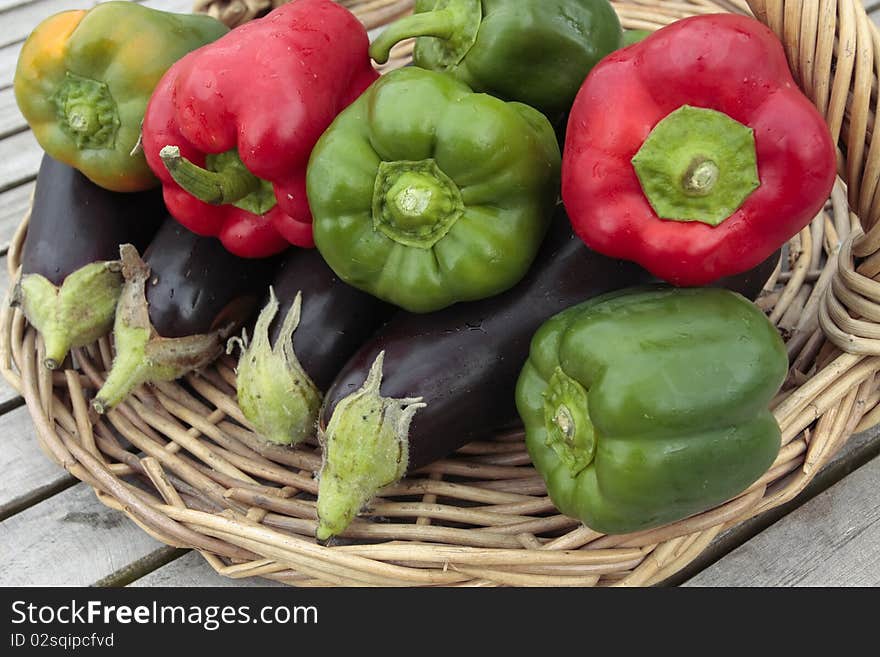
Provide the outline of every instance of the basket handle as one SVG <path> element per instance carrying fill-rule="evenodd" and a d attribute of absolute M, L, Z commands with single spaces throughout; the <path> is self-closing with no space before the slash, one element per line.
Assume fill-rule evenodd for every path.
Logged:
<path fill-rule="evenodd" d="M 291 0 L 194 0 L 193 12 L 211 15 L 232 28 L 264 14 Z M 366 2 L 359 0 L 334 0 L 353 12 L 369 30 L 385 24 L 410 12 L 413 6 L 413 0 L 373 0 Z"/>
<path fill-rule="evenodd" d="M 870 20 L 860 0 L 747 0 L 755 16 L 773 30 L 781 39 L 793 73 L 803 90 L 823 115 L 838 146 L 838 172 L 847 187 L 849 207 L 862 230 L 854 230 L 840 247 L 837 272 L 823 299 L 819 314 L 820 324 L 827 338 L 844 352 L 867 355 L 880 355 L 880 214 L 880 140 L 874 130 L 877 106 L 878 66 L 874 55 L 880 55 L 880 29 Z"/>
<path fill-rule="evenodd" d="M 193 13 L 205 13 L 219 20 L 231 28 L 242 24 L 282 4 L 289 0 L 195 0 L 192 9 Z"/>
<path fill-rule="evenodd" d="M 873 141 L 873 126 L 876 109 L 876 99 L 872 99 L 872 88 L 876 87 L 878 70 L 874 63 L 875 49 L 880 50 L 880 34 L 859 0 L 747 0 L 756 17 L 776 33 L 782 42 L 792 71 L 801 88 L 823 115 L 839 148 L 839 174 L 847 184 L 850 207 L 860 219 L 866 237 L 855 250 L 857 256 L 869 255 L 880 249 L 880 231 L 873 231 L 880 218 L 880 140 Z"/>

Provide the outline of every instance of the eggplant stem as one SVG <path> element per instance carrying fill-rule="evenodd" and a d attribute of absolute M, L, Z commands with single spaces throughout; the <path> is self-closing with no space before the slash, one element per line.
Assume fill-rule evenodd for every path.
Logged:
<path fill-rule="evenodd" d="M 20 306 L 28 321 L 43 337 L 45 348 L 44 367 L 55 370 L 65 359 L 70 348 L 90 344 L 110 331 L 113 325 L 115 310 L 123 283 L 120 273 L 120 263 L 116 261 L 100 261 L 87 264 L 66 277 L 59 288 L 43 276 L 33 273 L 22 276 L 15 289 L 13 303 Z"/>
<path fill-rule="evenodd" d="M 302 294 L 298 292 L 285 318 L 275 346 L 271 344 L 269 329 L 279 310 L 279 303 L 271 286 L 269 300 L 256 321 L 252 340 L 249 345 L 245 334 L 244 339 L 234 338 L 227 344 L 227 350 L 233 349 L 235 340 L 242 348 L 237 369 L 237 396 L 240 408 L 257 433 L 270 442 L 286 445 L 295 444 L 314 434 L 321 402 L 321 393 L 300 364 L 293 346 L 294 333 L 299 323 L 301 314 Z"/>
<path fill-rule="evenodd" d="M 383 487 L 398 482 L 405 474 L 408 466 L 409 444 L 409 428 L 416 411 L 427 406 L 421 397 L 399 399 L 382 397 L 380 393 L 384 355 L 384 350 L 377 356 L 362 387 L 338 403 L 324 432 L 318 432 L 323 452 L 323 463 L 318 477 L 319 485 L 317 505 L 318 523 L 316 535 L 319 540 L 325 540 L 344 531 L 356 515 L 376 494 Z"/>
<path fill-rule="evenodd" d="M 151 271 L 131 244 L 120 247 L 121 262 L 124 281 L 113 326 L 116 354 L 107 378 L 91 403 L 95 411 L 102 414 L 117 405 L 137 386 L 152 381 L 172 381 L 186 373 L 206 365 L 222 353 L 223 344 L 232 326 L 222 327 L 210 333 L 190 335 L 178 338 L 165 338 L 159 335 L 151 323 L 145 293 L 145 285 Z"/>

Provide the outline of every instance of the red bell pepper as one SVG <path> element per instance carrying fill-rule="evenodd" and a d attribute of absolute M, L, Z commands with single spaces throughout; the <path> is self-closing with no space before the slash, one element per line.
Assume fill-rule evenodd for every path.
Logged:
<path fill-rule="evenodd" d="M 562 172 L 562 197 L 576 232 L 590 248 L 610 256 L 635 261 L 660 278 L 677 285 L 700 285 L 747 270 L 760 263 L 812 220 L 830 194 L 836 171 L 835 148 L 825 121 L 794 83 L 780 42 L 770 30 L 753 18 L 720 14 L 695 17 L 673 23 L 636 44 L 606 56 L 588 75 L 577 96 L 568 121 Z"/>
<path fill-rule="evenodd" d="M 314 247 L 305 186 L 306 165 L 314 144 L 335 117 L 377 78 L 368 54 L 369 41 L 364 27 L 349 11 L 331 0 L 294 0 L 259 19 L 237 28 L 220 39 L 183 57 L 168 70 L 154 91 L 145 113 L 142 142 L 148 164 L 162 182 L 167 209 L 178 221 L 197 234 L 218 236 L 229 251 L 241 257 L 266 257 L 292 245 Z"/>

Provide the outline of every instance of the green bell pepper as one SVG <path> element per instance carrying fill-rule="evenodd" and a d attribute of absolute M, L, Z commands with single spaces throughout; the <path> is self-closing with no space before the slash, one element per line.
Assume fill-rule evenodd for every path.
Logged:
<path fill-rule="evenodd" d="M 616 12 L 607 0 L 542 0 L 538 3 L 519 0 L 417 0 L 414 14 L 391 24 L 374 42 L 370 50 L 372 58 L 381 63 L 387 61 L 392 46 L 403 39 L 417 37 L 413 57 L 416 66 L 453 74 L 475 90 L 526 103 L 549 115 L 568 111 L 581 84 L 594 65 L 603 57 L 620 47 L 622 30 Z"/>
<path fill-rule="evenodd" d="M 652 31 L 640 29 L 628 29 L 623 31 L 621 43 L 621 47 L 625 47 L 640 42 L 652 34 Z"/>
<path fill-rule="evenodd" d="M 525 275 L 545 235 L 559 192 L 560 152 L 553 130 L 546 118 L 531 107 L 472 92 L 466 85 L 446 74 L 410 67 L 384 75 L 337 117 L 313 149 L 307 171 L 307 195 L 313 216 L 315 244 L 330 267 L 347 283 L 413 312 L 430 312 L 461 301 L 485 298 L 510 288 Z"/>
<path fill-rule="evenodd" d="M 736 293 L 714 288 L 633 288 L 602 296 L 570 308 L 547 321 L 533 337 L 530 355 L 520 375 L 516 393 L 517 408 L 525 424 L 527 448 L 558 510 L 603 533 L 628 533 L 673 522 L 711 508 L 742 492 L 767 470 L 780 449 L 780 430 L 767 406 L 787 374 L 788 361 L 783 343 L 774 327 L 757 307 Z"/>
<path fill-rule="evenodd" d="M 23 45 L 14 78 L 14 92 L 19 108 L 43 149 L 55 159 L 79 170 L 96 184 L 112 191 L 125 192 L 145 190 L 159 184 L 139 149 L 141 126 L 149 99 L 156 84 L 171 64 L 189 52 L 217 39 L 229 30 L 225 25 L 210 16 L 178 14 L 152 9 L 133 2 L 112 1 L 100 4 L 89 10 L 64 11 L 47 18 L 35 28 Z"/>

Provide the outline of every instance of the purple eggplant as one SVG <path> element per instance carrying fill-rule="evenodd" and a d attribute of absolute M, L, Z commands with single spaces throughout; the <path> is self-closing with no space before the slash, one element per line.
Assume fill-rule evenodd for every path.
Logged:
<path fill-rule="evenodd" d="M 314 433 L 322 395 L 351 355 L 393 313 L 393 307 L 341 281 L 327 265 L 317 250 L 290 250 L 275 277 L 269 298 L 257 321 L 252 341 L 241 340 L 242 352 L 238 365 L 237 392 L 239 404 L 245 416 L 258 432 L 269 441 L 280 444 L 296 444 Z"/>
<path fill-rule="evenodd" d="M 42 335 L 45 346 L 44 366 L 56 369 L 64 360 L 70 348 L 86 345 L 109 332 L 112 328 L 115 308 L 122 286 L 121 265 L 118 260 L 120 245 L 128 242 L 142 249 L 155 234 L 167 214 L 159 190 L 136 193 L 111 192 L 96 185 L 75 169 L 44 155 L 38 174 L 28 228 L 22 251 L 22 275 L 15 288 L 12 303 L 20 306 L 28 320 Z"/>
<path fill-rule="evenodd" d="M 355 353 L 328 390 L 321 415 L 319 436 L 324 450 L 318 497 L 319 540 L 340 533 L 380 488 L 448 454 L 468 442 L 519 422 L 514 401 L 515 385 L 534 333 L 546 319 L 577 303 L 612 290 L 653 281 L 652 277 L 638 266 L 590 251 L 571 231 L 567 218 L 560 212 L 529 274 L 514 288 L 496 297 L 476 302 L 458 304 L 431 314 L 399 313 Z M 724 282 L 727 286 L 757 294 L 778 261 L 778 254 L 754 270 Z"/>
<path fill-rule="evenodd" d="M 430 314 L 399 313 L 352 357 L 328 391 L 322 412 L 320 433 L 325 458 L 319 478 L 318 511 L 318 538 L 325 539 L 341 532 L 382 486 L 392 484 L 409 472 L 443 456 L 470 441 L 516 421 L 514 392 L 517 375 L 528 353 L 530 338 L 544 320 L 568 306 L 613 289 L 647 281 L 650 275 L 632 263 L 609 259 L 588 250 L 572 233 L 566 217 L 561 214 L 556 219 L 528 275 L 511 290 L 485 300 L 457 304 Z"/>
<path fill-rule="evenodd" d="M 169 381 L 208 364 L 221 354 L 227 340 L 253 313 L 277 266 L 278 258 L 246 259 L 230 254 L 216 238 L 195 235 L 169 217 L 141 257 L 132 245 L 124 245 L 120 250 L 124 282 L 113 326 L 116 353 L 110 373 L 91 404 L 100 414 L 119 403 L 135 386 L 152 381 Z"/>

